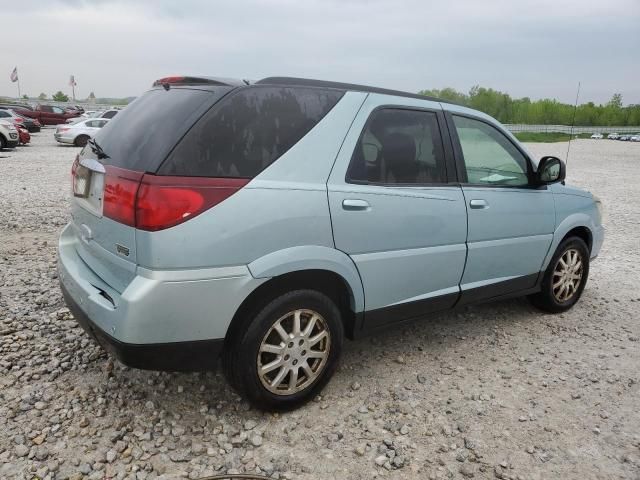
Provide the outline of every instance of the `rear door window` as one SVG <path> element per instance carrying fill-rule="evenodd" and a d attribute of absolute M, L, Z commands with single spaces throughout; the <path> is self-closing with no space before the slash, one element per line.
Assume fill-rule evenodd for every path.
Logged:
<path fill-rule="evenodd" d="M 317 124 L 336 104 L 345 92 L 339 90 L 295 87 L 267 86 L 244 87 L 225 98 L 202 118 L 187 134 L 159 170 L 158 174 L 171 175 L 253 178 L 287 151 Z"/>
<path fill-rule="evenodd" d="M 149 91 L 130 104 L 96 134 L 94 145 L 87 146 L 83 151 L 83 156 L 97 158 L 104 164 L 127 169 L 155 173 L 158 167 L 187 131 L 217 100 L 230 91 L 234 87 L 219 87 L 203 89 L 179 87 L 173 87 L 168 90 L 157 88 Z"/>
<path fill-rule="evenodd" d="M 373 112 L 356 146 L 347 175 L 347 182 L 356 183 L 418 185 L 446 183 L 445 155 L 436 113 L 428 111 L 393 108 L 384 108 Z"/>

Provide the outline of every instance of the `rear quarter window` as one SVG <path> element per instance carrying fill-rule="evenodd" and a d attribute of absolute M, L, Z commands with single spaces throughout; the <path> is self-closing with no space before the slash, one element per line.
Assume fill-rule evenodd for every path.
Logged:
<path fill-rule="evenodd" d="M 127 169 L 155 173 L 162 162 L 194 123 L 218 100 L 232 89 L 232 87 L 220 87 L 204 89 L 173 87 L 168 90 L 161 88 L 151 90 L 139 97 L 109 121 L 95 136 L 95 141 L 108 157 L 99 159 L 104 164 Z M 95 156 L 89 145 L 83 151 L 83 156 Z"/>
<path fill-rule="evenodd" d="M 252 178 L 280 157 L 303 137 L 333 108 L 343 95 L 343 91 L 328 89 L 274 86 L 253 86 L 240 89 L 226 97 L 209 111 L 188 133 L 157 172 L 164 175 L 226 177 Z"/>

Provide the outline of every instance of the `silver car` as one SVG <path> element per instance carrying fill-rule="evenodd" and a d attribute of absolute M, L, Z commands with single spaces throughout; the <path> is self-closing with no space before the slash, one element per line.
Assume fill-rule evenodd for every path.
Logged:
<path fill-rule="evenodd" d="M 80 121 L 73 124 L 62 124 L 57 127 L 53 137 L 60 143 L 71 144 L 81 147 L 85 146 L 90 138 L 91 138 L 103 127 L 110 121 L 106 118 L 101 118 L 97 119 L 89 119 Z"/>
<path fill-rule="evenodd" d="M 206 370 L 214 367 L 219 356 L 230 384 L 255 406 L 264 409 L 290 409 L 316 397 L 336 369 L 345 337 L 354 339 L 434 313 L 483 301 L 524 295 L 545 312 L 564 313 L 578 301 L 587 283 L 590 261 L 597 256 L 604 238 L 600 203 L 591 193 L 565 184 L 565 164 L 557 157 L 532 158 L 512 134 L 487 114 L 434 98 L 364 86 L 297 78 L 268 78 L 255 82 L 168 76 L 125 109 L 78 154 L 72 168 L 71 220 L 59 240 L 59 277 L 64 297 L 78 323 L 110 353 L 131 367 L 165 370 Z"/>

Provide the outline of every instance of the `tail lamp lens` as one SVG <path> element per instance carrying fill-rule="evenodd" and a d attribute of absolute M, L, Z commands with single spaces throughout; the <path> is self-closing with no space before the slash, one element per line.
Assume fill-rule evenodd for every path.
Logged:
<path fill-rule="evenodd" d="M 157 231 L 172 227 L 188 220 L 221 202 L 236 192 L 250 181 L 246 179 L 176 177 L 150 175 L 114 167 L 106 166 L 103 208 L 103 214 L 107 217 L 124 224 L 148 231 Z"/>

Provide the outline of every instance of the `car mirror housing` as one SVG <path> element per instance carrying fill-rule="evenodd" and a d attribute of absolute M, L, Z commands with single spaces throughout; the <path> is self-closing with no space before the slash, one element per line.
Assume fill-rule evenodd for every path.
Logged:
<path fill-rule="evenodd" d="M 564 162 L 559 158 L 552 156 L 545 156 L 540 160 L 536 175 L 539 184 L 550 184 L 564 181 L 566 174 L 566 167 Z"/>

